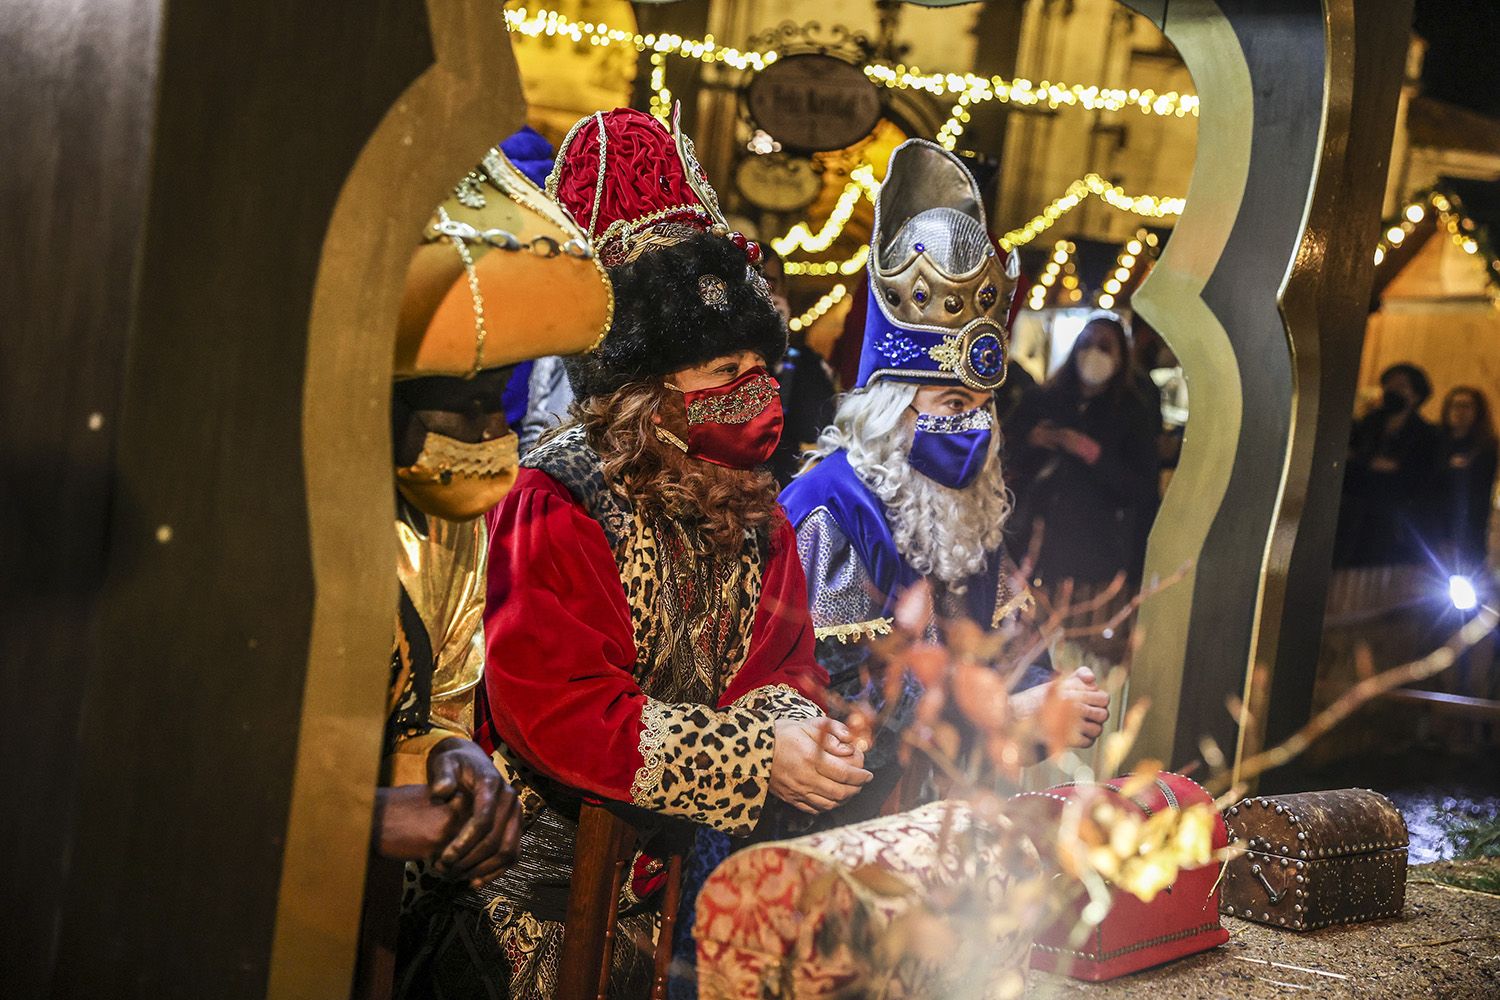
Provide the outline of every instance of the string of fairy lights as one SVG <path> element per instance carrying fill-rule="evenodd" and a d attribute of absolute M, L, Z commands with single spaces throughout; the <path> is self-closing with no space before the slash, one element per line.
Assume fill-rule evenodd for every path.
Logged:
<path fill-rule="evenodd" d="M 873 83 L 891 89 L 913 89 L 939 96 L 957 96 L 951 117 L 938 132 L 937 142 L 952 150 L 970 117 L 968 108 L 992 101 L 1022 106 L 1069 107 L 1114 111 L 1133 106 L 1146 114 L 1168 117 L 1197 116 L 1199 104 L 1195 95 L 1074 84 L 947 73 L 928 73 L 915 66 L 872 64 L 862 68 Z M 753 72 L 761 70 L 781 57 L 774 49 L 746 51 L 718 44 L 711 34 L 696 40 L 673 34 L 640 33 L 573 19 L 554 10 L 519 7 L 503 11 L 508 30 L 527 37 L 562 37 L 578 45 L 629 47 L 640 53 L 649 52 L 650 112 L 665 121 L 670 112 L 672 96 L 666 81 L 667 55 Z M 1154 218 L 1180 214 L 1182 199 L 1129 194 L 1092 173 L 1070 185 L 1068 190 L 1029 222 L 1001 238 L 1001 246 L 1009 250 L 1034 240 L 1091 194 L 1118 208 Z M 825 252 L 840 238 L 862 199 L 873 203 L 880 188 L 868 163 L 854 170 L 829 215 L 815 231 L 810 221 L 796 222 L 787 232 L 768 241 L 781 254 Z M 861 246 L 852 256 L 839 260 L 785 262 L 786 274 L 796 276 L 855 275 L 865 264 L 869 248 Z"/>
<path fill-rule="evenodd" d="M 808 309 L 798 316 L 791 318 L 788 322 L 788 327 L 793 333 L 810 326 L 843 300 L 847 296 L 848 290 L 846 284 L 839 282 L 831 290 L 823 295 Z"/>
<path fill-rule="evenodd" d="M 1492 241 L 1492 234 L 1480 228 L 1449 195 L 1441 190 L 1431 189 L 1420 193 L 1404 206 L 1399 214 L 1382 233 L 1373 254 L 1374 263 L 1378 266 L 1394 251 L 1401 248 L 1430 214 L 1434 214 L 1436 227 L 1467 255 L 1483 257 L 1485 261 L 1487 284 L 1491 301 L 1500 308 L 1500 257 Z"/>
<path fill-rule="evenodd" d="M 780 254 L 784 255 L 798 251 L 816 253 L 825 251 L 837 240 L 852 217 L 855 210 L 862 199 L 868 199 L 873 205 L 880 188 L 880 182 L 875 180 L 873 167 L 867 163 L 850 171 L 850 178 L 827 219 L 816 233 L 804 222 L 795 223 L 783 236 L 770 239 L 772 247 Z"/>
<path fill-rule="evenodd" d="M 1195 94 L 974 75 L 927 72 L 916 66 L 874 63 L 861 68 L 869 80 L 886 89 L 915 90 L 955 101 L 934 140 L 952 150 L 970 122 L 973 107 L 992 102 L 1018 106 L 1117 112 L 1132 108 L 1146 115 L 1165 118 L 1198 117 L 1201 103 Z M 626 48 L 649 54 L 650 113 L 666 120 L 673 98 L 667 83 L 668 56 L 752 73 L 763 70 L 781 58 L 776 49 L 746 50 L 719 44 L 711 34 L 698 40 L 671 33 L 642 33 L 570 18 L 554 10 L 519 7 L 503 10 L 507 30 L 526 37 L 558 37 L 582 46 Z M 1176 218 L 1184 212 L 1185 198 L 1129 193 L 1094 172 L 1077 179 L 1033 218 L 999 238 L 1000 247 L 1010 251 L 1033 242 L 1092 196 L 1115 209 L 1149 219 Z M 838 241 L 862 201 L 874 202 L 881 187 L 868 163 L 852 171 L 830 214 L 815 230 L 810 219 L 793 224 L 787 232 L 768 241 L 781 255 L 824 253 Z M 1373 253 L 1376 265 L 1406 240 L 1429 211 L 1438 213 L 1438 223 L 1466 254 L 1482 252 L 1476 227 L 1441 191 L 1430 191 L 1412 201 L 1382 235 Z M 1059 240 L 1027 304 L 1040 309 L 1054 286 L 1060 286 L 1060 298 L 1068 302 L 1082 297 L 1072 258 L 1077 245 Z M 1096 302 L 1103 308 L 1113 307 L 1146 251 L 1155 249 L 1159 237 L 1141 228 L 1122 248 Z M 867 262 L 869 249 L 863 244 L 843 259 L 786 261 L 783 268 L 788 276 L 827 277 L 858 275 Z M 794 331 L 810 326 L 848 296 L 847 286 L 841 281 L 789 323 Z M 1486 248 L 1496 300 L 1500 305 L 1500 259 Z"/>

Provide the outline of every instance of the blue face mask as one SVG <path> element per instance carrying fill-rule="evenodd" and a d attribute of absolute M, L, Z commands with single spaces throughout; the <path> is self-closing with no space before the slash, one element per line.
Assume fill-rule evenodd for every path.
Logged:
<path fill-rule="evenodd" d="M 954 489 L 963 489 L 970 485 L 983 469 L 989 455 L 993 421 L 988 406 L 953 415 L 919 414 L 908 461 L 912 468 L 941 485 Z"/>

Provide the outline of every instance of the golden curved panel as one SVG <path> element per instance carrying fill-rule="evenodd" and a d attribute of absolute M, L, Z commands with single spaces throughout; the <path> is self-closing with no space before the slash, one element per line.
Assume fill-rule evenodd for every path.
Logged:
<path fill-rule="evenodd" d="M 389 406 L 396 325 L 407 264 L 433 207 L 490 146 L 524 122 L 524 105 L 510 41 L 493 0 L 426 0 L 435 61 L 394 103 L 364 146 L 341 191 L 324 240 L 310 318 L 303 407 L 303 456 L 316 595 L 267 991 L 268 998 L 325 998 L 347 996 L 353 965 L 383 724 L 392 616 L 396 595 Z"/>
<path fill-rule="evenodd" d="M 1184 364 L 1192 408 L 1180 465 L 1163 503 L 1148 549 L 1147 578 L 1166 576 L 1190 560 L 1194 567 L 1186 582 L 1152 598 L 1142 609 L 1131 694 L 1153 702 L 1135 752 L 1179 764 L 1197 755 L 1200 736 L 1211 736 L 1236 758 L 1303 725 L 1310 708 L 1355 377 L 1373 267 L 1368 240 L 1376 227 L 1409 19 L 1392 7 L 1356 20 L 1352 0 L 1179 0 L 1160 10 L 1161 25 L 1192 73 L 1202 100 L 1197 164 L 1184 213 L 1158 267 L 1135 297 L 1136 307 L 1159 328 Z M 1250 711 L 1237 720 L 1224 713 L 1226 702 L 1237 697 Z"/>
<path fill-rule="evenodd" d="M 1165 495 L 1148 544 L 1145 579 L 1165 578 L 1189 562 L 1195 566 L 1186 579 L 1151 598 L 1141 607 L 1130 694 L 1149 697 L 1152 706 L 1136 746 L 1138 755 L 1167 761 L 1172 758 L 1194 600 L 1201 584 L 1196 567 L 1211 526 L 1223 506 L 1234 464 L 1244 411 L 1238 360 L 1227 331 L 1201 295 L 1216 268 L 1235 224 L 1248 180 L 1254 107 L 1250 73 L 1234 30 L 1215 4 L 1202 0 L 1173 3 L 1167 33 L 1189 69 L 1201 101 L 1196 160 L 1184 210 L 1159 261 L 1133 297 L 1133 307 L 1159 331 L 1182 363 L 1193 408 L 1178 468 Z"/>

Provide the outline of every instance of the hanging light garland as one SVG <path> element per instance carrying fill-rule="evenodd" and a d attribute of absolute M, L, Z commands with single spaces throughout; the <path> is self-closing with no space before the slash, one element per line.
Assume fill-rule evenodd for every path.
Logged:
<path fill-rule="evenodd" d="M 687 39 L 675 34 L 644 34 L 612 28 L 601 23 L 575 21 L 553 10 L 531 11 L 524 7 L 503 10 L 505 25 L 511 32 L 531 37 L 564 37 L 579 45 L 632 47 L 638 52 L 652 51 L 664 55 L 674 55 L 707 63 L 721 63 L 735 69 L 758 71 L 773 63 L 778 56 L 776 52 L 745 52 L 731 47 L 718 45 L 710 35 L 701 40 Z"/>
<path fill-rule="evenodd" d="M 1492 301 L 1500 307 L 1500 259 L 1487 231 L 1479 226 L 1463 210 L 1454 197 L 1437 188 L 1420 193 L 1405 206 L 1398 217 L 1386 226 L 1373 253 L 1374 262 L 1378 267 L 1390 253 L 1403 245 L 1430 213 L 1435 213 L 1438 230 L 1446 233 L 1449 239 L 1466 254 L 1483 257 L 1486 265 L 1486 276 Z"/>
<path fill-rule="evenodd" d="M 971 74 L 923 73 L 919 68 L 900 65 L 893 67 L 877 64 L 864 67 L 865 75 L 874 82 L 887 88 L 920 90 L 938 97 L 957 96 L 959 104 L 952 113 L 958 115 L 961 108 L 992 101 L 1028 107 L 1043 106 L 1053 110 L 1066 107 L 1078 107 L 1088 110 L 1118 111 L 1133 107 L 1145 114 L 1161 117 L 1198 117 L 1200 102 L 1196 95 L 1172 91 L 1158 93 L 1151 89 L 1127 89 L 1044 81 L 1037 83 L 1024 79 L 1007 80 L 1001 76 L 981 77 Z"/>
<path fill-rule="evenodd" d="M 668 122 L 671 116 L 672 94 L 666 85 L 665 74 L 665 56 L 659 52 L 653 52 L 650 58 L 651 71 L 650 78 L 650 86 L 652 93 L 650 100 L 650 113 L 664 123 Z"/>
<path fill-rule="evenodd" d="M 888 89 L 915 90 L 956 100 L 935 141 L 952 150 L 971 118 L 970 107 L 994 101 L 1015 106 L 1117 111 L 1133 107 L 1145 115 L 1180 118 L 1200 115 L 1200 99 L 1195 95 L 1135 88 L 1119 88 L 949 73 L 926 73 L 916 66 L 872 64 L 861 68 L 869 80 Z M 718 44 L 711 35 L 696 40 L 673 34 L 638 33 L 569 18 L 554 10 L 519 7 L 502 11 L 507 30 L 528 37 L 562 37 L 579 45 L 632 47 L 638 52 L 651 52 L 651 112 L 663 120 L 669 114 L 672 96 L 665 79 L 666 55 L 758 73 L 780 58 L 776 50 L 746 51 Z M 1040 236 L 1092 194 L 1119 210 L 1151 218 L 1179 217 L 1185 204 L 1184 198 L 1133 195 L 1092 172 L 1074 183 L 1035 217 L 998 240 L 1005 250 L 1023 246 Z M 1500 305 L 1500 256 L 1481 243 L 1481 231 L 1440 191 L 1433 190 L 1405 205 L 1400 217 L 1385 229 L 1373 253 L 1377 265 L 1409 236 L 1430 210 L 1438 213 L 1440 225 L 1463 252 L 1487 257 L 1489 282 Z M 852 174 L 832 213 L 815 234 L 804 221 L 771 242 L 780 253 L 821 252 L 831 246 L 843 232 L 862 196 L 873 202 L 879 187 L 868 164 Z M 865 264 L 869 248 L 862 245 L 852 257 L 840 261 L 786 262 L 787 275 L 823 276 L 856 274 Z M 1053 280 L 1033 287 L 1032 308 L 1070 264 L 1073 244 L 1061 241 L 1048 267 Z M 802 316 L 792 320 L 794 330 L 815 321 L 848 292 L 840 283 Z M 1108 309 L 1116 295 L 1106 284 L 1099 304 Z M 1138 234 L 1122 251 L 1117 266 L 1127 253 Z"/>
<path fill-rule="evenodd" d="M 1005 234 L 999 241 L 1002 248 L 1009 250 L 1026 245 L 1049 229 L 1091 195 L 1096 196 L 1114 208 L 1151 218 L 1179 217 L 1185 206 L 1185 198 L 1148 195 L 1130 195 L 1117 185 L 1112 185 L 1097 174 L 1091 173 L 1069 185 L 1064 195 L 1053 201 L 1040 213 L 1024 225 Z"/>
<path fill-rule="evenodd" d="M 772 238 L 770 242 L 778 253 L 784 255 L 798 251 L 815 253 L 827 250 L 840 236 L 862 198 L 867 198 L 873 205 L 881 184 L 875 180 L 872 165 L 864 164 L 850 171 L 850 178 L 829 216 L 817 232 L 813 233 L 806 222 L 795 223 L 784 236 Z"/>
<path fill-rule="evenodd" d="M 842 283 L 838 283 L 827 293 L 822 296 L 806 311 L 802 314 L 789 320 L 788 327 L 793 333 L 810 326 L 846 297 L 847 293 L 847 286 Z"/>
<path fill-rule="evenodd" d="M 1055 243 L 1053 253 L 1036 283 L 1031 286 L 1028 305 L 1033 310 L 1039 310 L 1043 308 L 1051 292 L 1057 287 L 1057 296 L 1067 304 L 1082 298 L 1075 265 L 1071 259 L 1078 249 L 1072 241 L 1060 240 Z"/>
<path fill-rule="evenodd" d="M 842 260 L 818 261 L 785 261 L 783 267 L 785 274 L 803 276 L 830 276 L 836 274 L 850 276 L 857 274 L 863 269 L 868 259 L 869 244 L 861 244 L 849 258 Z"/>
<path fill-rule="evenodd" d="M 1104 283 L 1102 291 L 1097 300 L 1098 306 L 1103 309 L 1111 309 L 1130 286 L 1136 268 L 1158 244 L 1158 237 L 1142 228 L 1137 230 L 1133 238 L 1123 245 L 1117 255 L 1113 272 Z"/>
<path fill-rule="evenodd" d="M 874 64 L 861 67 L 870 81 L 890 89 L 915 89 L 938 96 L 955 96 L 956 104 L 935 139 L 946 148 L 953 149 L 970 118 L 969 107 L 993 101 L 1020 106 L 1114 111 L 1134 107 L 1148 115 L 1177 118 L 1199 115 L 1199 101 L 1196 95 L 1117 88 L 959 74 L 925 73 L 915 66 Z M 600 23 L 574 20 L 554 10 L 504 9 L 503 16 L 508 31 L 529 37 L 562 37 L 579 45 L 632 47 L 638 52 L 650 52 L 650 113 L 664 120 L 669 116 L 672 94 L 666 83 L 666 55 L 758 73 L 780 58 L 776 50 L 746 51 L 717 44 L 711 35 L 699 40 L 668 33 L 659 34 L 625 31 Z M 1154 218 L 1180 215 L 1184 199 L 1146 195 L 1130 195 L 1092 172 L 1074 183 L 1035 218 L 998 240 L 1006 251 L 1032 242 L 1091 194 L 1120 210 Z M 780 254 L 825 252 L 841 236 L 862 198 L 873 202 L 880 188 L 868 163 L 852 172 L 831 213 L 815 233 L 807 221 L 794 224 L 786 233 L 769 241 Z M 785 262 L 787 275 L 824 276 L 857 274 L 867 261 L 868 247 L 862 245 L 851 257 L 835 261 Z"/>
<path fill-rule="evenodd" d="M 874 64 L 861 67 L 871 81 L 888 89 L 919 90 L 941 97 L 953 96 L 965 106 L 993 101 L 1027 107 L 1042 106 L 1052 109 L 1077 107 L 1089 110 L 1121 110 L 1133 106 L 1148 115 L 1179 118 L 1199 115 L 1199 99 L 1192 94 L 1074 84 L 961 74 L 925 73 L 915 66 Z M 554 10 L 519 8 L 503 10 L 508 30 L 531 37 L 564 37 L 580 45 L 633 47 L 638 52 L 650 51 L 708 63 L 721 63 L 737 70 L 760 71 L 780 58 L 775 50 L 745 51 L 717 44 L 710 34 L 699 41 L 672 34 L 644 34 L 612 28 L 603 23 L 575 21 Z"/>

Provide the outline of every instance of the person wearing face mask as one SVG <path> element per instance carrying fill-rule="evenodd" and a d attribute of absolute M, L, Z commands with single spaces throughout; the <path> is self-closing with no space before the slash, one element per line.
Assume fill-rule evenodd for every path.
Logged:
<path fill-rule="evenodd" d="M 1446 564 L 1451 573 L 1468 574 L 1484 570 L 1487 561 L 1489 525 L 1497 470 L 1497 440 L 1487 400 L 1482 390 L 1468 386 L 1458 386 L 1449 391 L 1443 402 L 1439 430 L 1442 441 L 1438 472 L 1436 514 L 1440 523 L 1439 535 Z"/>
<path fill-rule="evenodd" d="M 809 583 L 819 658 L 831 675 L 830 691 L 852 710 L 866 708 L 882 721 L 865 763 L 877 780 L 836 817 L 841 823 L 861 820 L 922 794 L 901 788 L 900 744 L 923 688 L 913 675 L 888 684 L 875 649 L 880 637 L 892 630 L 898 602 L 918 582 L 930 587 L 933 615 L 926 632 L 942 640 L 946 624 L 964 620 L 996 638 L 1030 637 L 1030 597 L 1002 543 L 1010 508 L 1002 464 L 994 395 L 1007 379 L 1008 326 L 1015 276 L 988 237 L 978 189 L 959 159 L 932 142 L 912 139 L 895 149 L 876 207 L 864 339 L 857 385 L 840 403 L 805 469 L 782 493 Z M 1024 718 L 1040 705 L 1050 682 L 1072 713 L 1065 742 L 1088 747 L 1107 721 L 1107 698 L 1087 671 L 1058 680 L 1044 657 L 1028 666 L 1001 657 L 993 664 L 1007 679 L 1014 715 Z"/>
<path fill-rule="evenodd" d="M 1161 429 L 1158 405 L 1141 397 L 1129 366 L 1130 351 L 1125 329 L 1116 314 L 1100 312 L 1087 320 L 1064 364 L 1013 413 L 1005 428 L 1018 513 L 1012 519 L 1011 549 L 1030 563 L 1032 580 L 1056 607 L 1066 585 L 1069 603 L 1078 606 L 1113 588 L 1113 597 L 1100 601 L 1094 617 L 1104 622 L 1133 597 L 1140 580 L 1147 529 L 1158 503 L 1157 440 Z M 1127 648 L 1128 626 L 1080 639 L 1086 662 L 1120 663 Z"/>
<path fill-rule="evenodd" d="M 754 834 L 780 810 L 812 815 L 852 796 L 869 777 L 845 727 L 822 716 L 824 674 L 813 656 L 806 592 L 792 534 L 764 465 L 776 445 L 782 421 L 776 382 L 768 372 L 785 350 L 786 329 L 755 266 L 759 248 L 727 228 L 686 137 L 642 112 L 623 109 L 584 118 L 565 138 L 547 185 L 587 234 L 615 289 L 615 310 L 609 332 L 595 350 L 565 362 L 576 400 L 570 422 L 529 452 L 513 487 L 491 516 L 484 632 L 487 665 L 474 707 L 479 740 L 507 763 L 522 806 L 521 865 L 458 897 L 429 933 L 428 996 L 549 997 L 557 978 L 580 804 L 585 796 L 628 816 L 642 846 L 628 873 L 610 972 L 610 996 L 644 996 L 650 981 L 664 854 L 710 832 L 725 840 Z M 537 313 L 565 304 L 543 283 L 524 295 Z"/>
<path fill-rule="evenodd" d="M 1420 367 L 1404 362 L 1390 366 L 1381 374 L 1382 401 L 1352 427 L 1335 548 L 1334 565 L 1343 568 L 1424 564 L 1436 539 L 1431 500 L 1441 452 L 1440 432 L 1421 416 L 1420 408 L 1432 394 L 1430 379 Z"/>
<path fill-rule="evenodd" d="M 438 887 L 429 904 L 468 885 L 482 884 L 517 859 L 520 828 L 517 797 L 488 749 L 473 740 L 471 704 L 486 658 L 480 630 L 484 601 L 486 530 L 482 516 L 507 493 L 518 474 L 517 444 L 506 415 L 518 370 L 540 355 L 586 350 L 601 338 L 613 300 L 607 277 L 576 224 L 497 149 L 492 150 L 436 210 L 409 265 L 398 324 L 391 409 L 396 512 L 398 602 L 391 656 L 381 786 L 377 791 L 359 970 L 361 994 L 384 994 L 388 985 L 375 983 L 393 948 L 401 975 L 413 961 L 411 941 L 422 936 L 424 907 L 402 907 L 401 877 Z M 538 321 L 519 308 L 521 290 L 541 281 L 566 292 L 569 305 Z"/>

